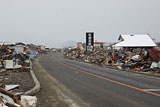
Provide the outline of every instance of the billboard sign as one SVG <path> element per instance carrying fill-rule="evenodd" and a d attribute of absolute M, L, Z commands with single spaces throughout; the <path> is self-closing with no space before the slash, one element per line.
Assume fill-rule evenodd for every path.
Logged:
<path fill-rule="evenodd" d="M 94 46 L 94 32 L 87 32 L 86 35 L 86 51 L 92 51 Z"/>

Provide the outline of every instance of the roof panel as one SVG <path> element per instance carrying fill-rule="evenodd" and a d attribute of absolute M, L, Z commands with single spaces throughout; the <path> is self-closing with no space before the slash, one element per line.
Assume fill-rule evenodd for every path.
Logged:
<path fill-rule="evenodd" d="M 149 35 L 120 35 L 124 40 L 116 44 L 115 45 L 115 46 L 120 47 L 155 47 L 156 45 Z"/>

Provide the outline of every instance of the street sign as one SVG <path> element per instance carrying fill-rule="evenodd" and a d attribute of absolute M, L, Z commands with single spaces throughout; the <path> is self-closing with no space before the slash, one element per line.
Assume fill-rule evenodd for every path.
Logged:
<path fill-rule="evenodd" d="M 93 51 L 94 45 L 94 32 L 86 32 L 86 51 Z"/>

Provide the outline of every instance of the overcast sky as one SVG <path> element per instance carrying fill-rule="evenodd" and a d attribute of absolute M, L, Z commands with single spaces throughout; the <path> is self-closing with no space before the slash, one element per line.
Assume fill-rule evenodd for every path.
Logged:
<path fill-rule="evenodd" d="M 21 41 L 27 43 L 42 44 L 46 45 L 50 47 L 60 47 L 62 43 L 70 40 L 79 41 L 85 41 L 85 32 L 91 31 L 95 32 L 95 40 L 104 42 L 109 41 L 117 41 L 119 34 L 149 34 L 158 41 L 160 41 L 160 0 L 0 0 L 0 41 L 4 41 L 17 42 Z"/>

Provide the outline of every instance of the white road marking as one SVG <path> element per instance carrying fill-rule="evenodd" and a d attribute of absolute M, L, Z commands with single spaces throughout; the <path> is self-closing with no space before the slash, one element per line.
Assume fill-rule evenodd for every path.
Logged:
<path fill-rule="evenodd" d="M 146 91 L 160 91 L 160 89 L 143 89 Z"/>

